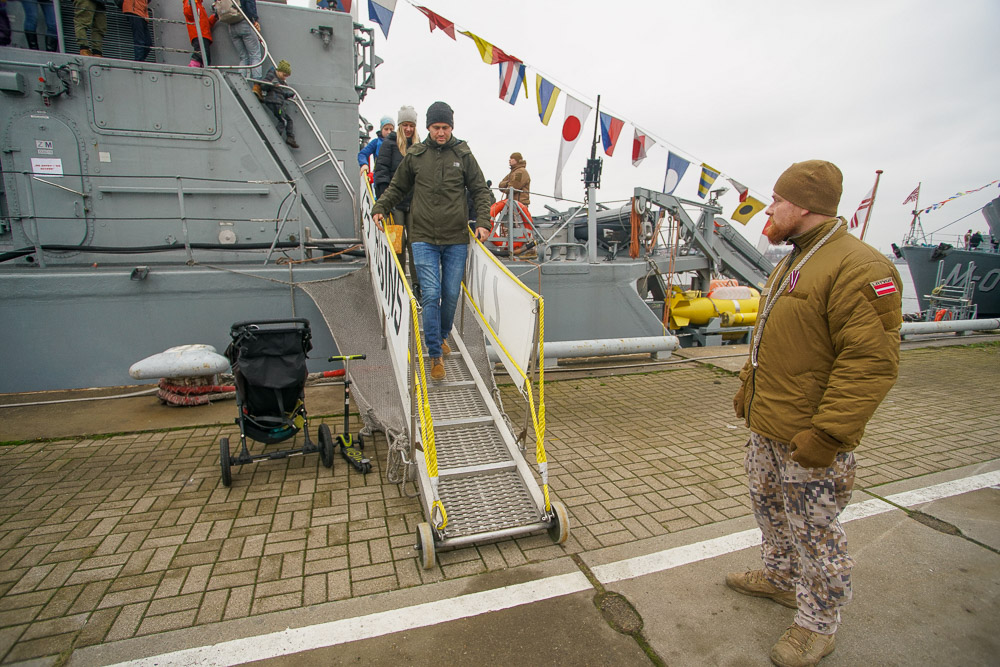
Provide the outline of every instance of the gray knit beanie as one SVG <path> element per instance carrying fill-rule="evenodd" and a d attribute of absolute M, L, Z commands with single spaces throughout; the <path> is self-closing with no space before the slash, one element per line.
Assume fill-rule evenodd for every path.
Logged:
<path fill-rule="evenodd" d="M 417 116 L 415 109 L 411 106 L 405 105 L 399 109 L 397 117 L 397 125 L 407 122 L 416 124 Z"/>
<path fill-rule="evenodd" d="M 436 123 L 445 123 L 454 128 L 454 113 L 452 109 L 447 103 L 440 101 L 436 101 L 428 108 L 426 116 L 426 126 L 427 128 Z"/>

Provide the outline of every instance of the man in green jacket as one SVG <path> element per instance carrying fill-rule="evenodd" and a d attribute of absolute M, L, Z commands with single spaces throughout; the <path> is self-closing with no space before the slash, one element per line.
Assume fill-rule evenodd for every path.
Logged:
<path fill-rule="evenodd" d="M 480 167 L 467 144 L 453 136 L 454 112 L 446 103 L 438 101 L 429 106 L 426 117 L 429 134 L 424 141 L 409 148 L 386 190 L 373 207 L 372 218 L 381 230 L 383 218 L 412 190 L 408 233 L 412 248 L 414 265 L 420 286 L 424 336 L 431 361 L 431 378 L 440 381 L 447 377 L 442 356 L 451 352 L 447 340 L 452 327 L 461 289 L 469 244 L 469 219 L 466 190 L 471 193 L 477 211 L 476 234 L 481 241 L 490 234 L 490 193 Z"/>
<path fill-rule="evenodd" d="M 851 560 L 838 516 L 850 499 L 855 473 L 854 453 L 868 421 L 897 378 L 901 316 L 901 280 L 894 266 L 884 256 L 849 233 L 845 219 L 836 217 L 842 189 L 842 173 L 833 163 L 812 159 L 791 165 L 777 180 L 765 232 L 772 244 L 788 242 L 794 249 L 773 271 L 763 290 L 748 361 L 741 372 L 741 386 L 734 399 L 734 409 L 751 430 L 745 462 L 755 516 L 762 533 L 762 569 L 727 574 L 726 585 L 745 595 L 764 597 L 797 610 L 795 621 L 772 648 L 771 661 L 783 667 L 814 665 L 834 650 L 841 608 L 851 600 Z"/>

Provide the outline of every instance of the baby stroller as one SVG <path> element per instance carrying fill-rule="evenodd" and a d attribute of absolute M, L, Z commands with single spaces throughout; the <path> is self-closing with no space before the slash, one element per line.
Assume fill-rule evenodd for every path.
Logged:
<path fill-rule="evenodd" d="M 257 462 L 266 459 L 277 459 L 320 452 L 323 465 L 331 469 L 333 462 L 333 441 L 329 427 L 324 424 L 318 428 L 318 447 L 309 439 L 307 414 L 304 402 L 304 389 L 307 376 L 306 357 L 312 347 L 309 320 L 300 318 L 233 323 L 230 333 L 232 340 L 225 353 L 231 364 L 235 379 L 238 415 L 236 422 L 240 428 L 241 451 L 237 457 L 231 457 L 228 438 L 220 439 L 220 458 L 222 481 L 225 486 L 231 486 L 231 466 Z M 251 455 L 247 447 L 247 438 L 269 445 L 279 443 L 294 437 L 301 429 L 305 438 L 301 449 L 283 450 Z"/>

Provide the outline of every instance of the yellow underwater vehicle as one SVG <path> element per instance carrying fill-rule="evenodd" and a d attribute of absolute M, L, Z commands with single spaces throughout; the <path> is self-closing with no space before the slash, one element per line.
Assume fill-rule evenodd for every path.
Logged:
<path fill-rule="evenodd" d="M 667 323 L 670 329 L 675 330 L 691 326 L 705 326 L 714 318 L 720 318 L 722 327 L 751 326 L 755 323 L 760 294 L 756 289 L 738 284 L 732 280 L 714 280 L 709 292 L 703 296 L 700 290 L 684 290 L 677 286 L 673 286 L 668 307 Z"/>

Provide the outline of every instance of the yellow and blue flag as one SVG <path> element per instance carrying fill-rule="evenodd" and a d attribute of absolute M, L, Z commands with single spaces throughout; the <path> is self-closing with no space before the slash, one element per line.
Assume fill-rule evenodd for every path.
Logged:
<path fill-rule="evenodd" d="M 536 97 L 540 119 L 543 125 L 548 125 L 552 114 L 555 108 L 560 89 L 536 73 Z"/>
<path fill-rule="evenodd" d="M 707 197 L 709 190 L 721 172 L 711 167 L 704 163 L 702 163 L 702 169 L 701 176 L 698 188 L 698 196 L 703 199 Z"/>

